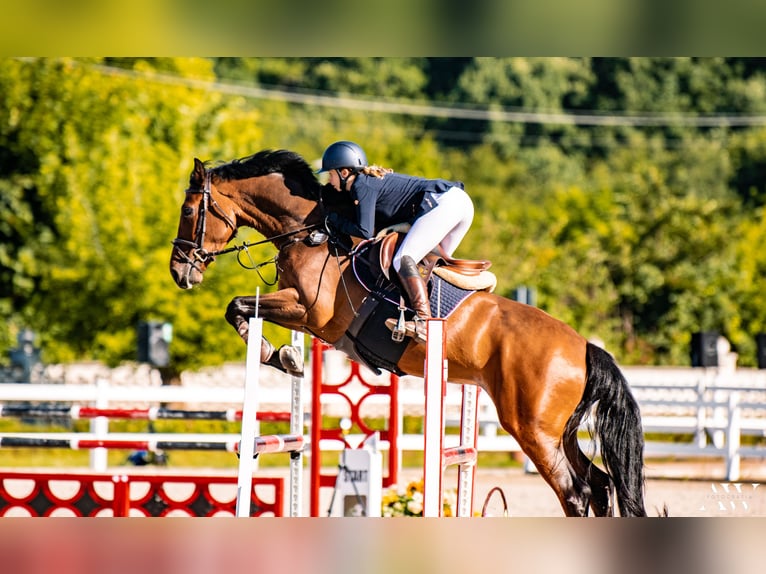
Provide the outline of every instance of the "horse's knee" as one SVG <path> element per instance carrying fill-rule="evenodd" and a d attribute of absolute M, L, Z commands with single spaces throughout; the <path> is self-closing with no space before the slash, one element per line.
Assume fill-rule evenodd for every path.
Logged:
<path fill-rule="evenodd" d="M 241 298 L 234 298 L 228 305 L 225 313 L 225 317 L 228 323 L 232 325 L 244 342 L 247 343 L 249 338 L 249 325 L 247 308 Z"/>
<path fill-rule="evenodd" d="M 238 297 L 231 300 L 226 309 L 225 316 L 226 320 L 233 326 L 237 328 L 242 321 L 245 321 L 246 313 L 246 309 L 242 302 L 241 298 Z"/>

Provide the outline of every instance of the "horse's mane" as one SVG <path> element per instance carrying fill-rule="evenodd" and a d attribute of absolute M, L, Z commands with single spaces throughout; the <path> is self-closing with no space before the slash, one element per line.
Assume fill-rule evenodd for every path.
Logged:
<path fill-rule="evenodd" d="M 301 155 L 292 151 L 280 149 L 276 150 L 264 150 L 249 156 L 221 164 L 207 162 L 206 166 L 214 175 L 223 180 L 235 180 L 263 176 L 272 173 L 282 173 L 286 179 L 295 180 L 299 185 L 299 191 L 292 186 L 292 190 L 309 199 L 316 201 L 323 200 L 325 204 L 338 206 L 345 203 L 349 200 L 341 194 L 336 193 L 329 185 L 322 186 L 310 166 Z"/>
<path fill-rule="evenodd" d="M 261 176 L 273 173 L 281 173 L 291 179 L 297 180 L 311 198 L 318 196 L 319 183 L 311 168 L 302 156 L 292 151 L 280 149 L 281 150 L 264 150 L 243 158 L 233 160 L 227 163 L 211 165 L 210 171 L 215 175 L 223 180 L 235 180 Z"/>

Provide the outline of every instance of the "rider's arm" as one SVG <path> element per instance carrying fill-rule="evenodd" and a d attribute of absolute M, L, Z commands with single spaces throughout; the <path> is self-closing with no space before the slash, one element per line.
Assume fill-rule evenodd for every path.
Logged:
<path fill-rule="evenodd" d="M 347 235 L 367 239 L 369 238 L 364 232 L 359 225 L 336 212 L 330 212 L 327 216 L 327 221 L 333 229 Z"/>

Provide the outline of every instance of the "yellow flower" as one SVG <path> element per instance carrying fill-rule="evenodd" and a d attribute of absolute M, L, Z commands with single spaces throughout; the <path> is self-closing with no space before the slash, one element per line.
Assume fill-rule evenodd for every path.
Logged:
<path fill-rule="evenodd" d="M 422 494 L 424 490 L 424 478 L 419 481 L 414 481 L 409 483 L 407 487 L 406 492 L 407 496 L 412 496 L 415 492 L 419 492 Z"/>
<path fill-rule="evenodd" d="M 418 481 L 413 481 L 408 484 L 401 494 L 396 487 L 390 488 L 383 493 L 381 515 L 385 517 L 402 516 L 423 516 L 424 488 L 424 481 L 422 479 Z M 452 489 L 444 491 L 442 515 L 446 517 L 455 515 L 454 509 L 456 505 L 456 490 Z"/>

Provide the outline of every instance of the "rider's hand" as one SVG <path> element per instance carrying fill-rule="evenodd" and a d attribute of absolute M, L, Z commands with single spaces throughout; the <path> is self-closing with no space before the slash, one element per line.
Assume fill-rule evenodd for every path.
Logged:
<path fill-rule="evenodd" d="M 337 212 L 330 212 L 326 215 L 324 223 L 325 228 L 330 235 L 336 234 L 340 227 L 340 223 L 341 217 Z"/>

